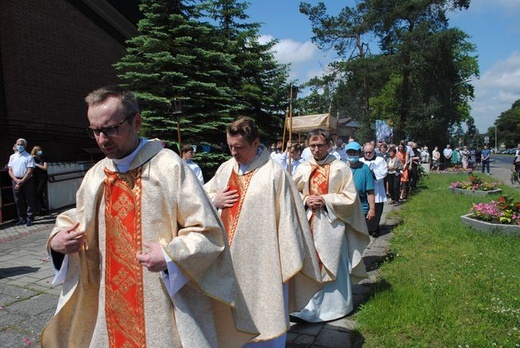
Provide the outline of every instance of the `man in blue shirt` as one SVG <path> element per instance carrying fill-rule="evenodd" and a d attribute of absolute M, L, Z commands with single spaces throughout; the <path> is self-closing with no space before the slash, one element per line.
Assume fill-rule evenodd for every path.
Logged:
<path fill-rule="evenodd" d="M 491 151 L 488 146 L 489 145 L 484 145 L 484 149 L 483 149 L 481 154 L 482 168 L 482 173 L 484 173 L 486 168 L 487 168 L 487 175 L 490 175 L 490 168 L 489 163 L 490 161 Z"/>
<path fill-rule="evenodd" d="M 369 221 L 375 218 L 375 206 L 374 183 L 372 173 L 367 165 L 360 161 L 361 147 L 359 143 L 355 142 L 351 142 L 346 146 L 347 160 L 348 164 L 353 174 L 354 181 L 366 220 Z"/>

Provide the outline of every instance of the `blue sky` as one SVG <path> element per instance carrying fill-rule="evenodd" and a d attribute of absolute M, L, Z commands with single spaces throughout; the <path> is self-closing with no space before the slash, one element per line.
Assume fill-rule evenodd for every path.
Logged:
<path fill-rule="evenodd" d="M 450 25 L 460 28 L 472 38 L 468 40 L 476 45 L 480 71 L 480 78 L 472 80 L 475 90 L 475 99 L 470 104 L 472 108 L 471 114 L 481 134 L 487 132 L 501 112 L 510 109 L 514 101 L 520 99 L 520 20 L 520 0 L 472 0 L 469 10 L 450 13 Z M 291 77 L 301 83 L 316 75 L 321 75 L 329 62 L 336 58 L 335 52 L 323 52 L 317 49 L 311 41 L 312 34 L 310 22 L 307 17 L 298 12 L 300 0 L 253 0 L 247 12 L 251 21 L 263 23 L 259 33 L 265 38 L 274 38 L 280 41 L 276 48 L 275 57 L 282 63 L 291 63 Z M 329 14 L 335 15 L 345 6 L 355 6 L 355 0 L 324 0 Z M 307 0 L 308 3 L 317 4 L 318 0 Z"/>

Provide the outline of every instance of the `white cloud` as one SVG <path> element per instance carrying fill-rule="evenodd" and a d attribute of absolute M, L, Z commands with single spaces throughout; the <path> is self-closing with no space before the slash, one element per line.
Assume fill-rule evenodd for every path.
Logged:
<path fill-rule="evenodd" d="M 275 45 L 274 50 L 276 59 L 281 63 L 287 64 L 290 63 L 294 64 L 297 63 L 303 63 L 312 61 L 316 59 L 316 56 L 319 52 L 317 48 L 313 43 L 309 41 L 302 43 L 294 41 L 290 39 L 284 39 L 279 41 L 279 43 Z"/>
<path fill-rule="evenodd" d="M 322 52 L 310 41 L 300 42 L 290 39 L 280 39 L 278 43 L 273 48 L 273 53 L 275 58 L 279 63 L 286 64 L 290 64 L 290 80 L 297 80 L 301 83 L 305 82 L 314 77 L 323 75 L 327 68 L 328 63 L 332 60 L 328 55 Z M 263 35 L 259 37 L 259 43 L 265 43 L 274 39 L 271 35 Z"/>
<path fill-rule="evenodd" d="M 502 112 L 509 110 L 514 102 L 520 98 L 520 52 L 514 52 L 506 59 L 501 61 L 497 61 L 490 69 L 484 72 L 479 80 L 474 81 L 475 93 L 475 100 L 470 103 L 472 110 L 471 114 L 475 121 L 476 126 L 481 132 L 485 132 L 494 122 Z"/>

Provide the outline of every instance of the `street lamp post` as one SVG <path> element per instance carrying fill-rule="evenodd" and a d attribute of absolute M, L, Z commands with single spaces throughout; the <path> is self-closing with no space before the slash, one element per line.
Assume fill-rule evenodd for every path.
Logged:
<path fill-rule="evenodd" d="M 498 144 L 497 137 L 497 127 L 495 124 L 494 128 L 495 126 L 495 149 L 496 153 L 498 153 L 498 149 L 497 144 Z"/>

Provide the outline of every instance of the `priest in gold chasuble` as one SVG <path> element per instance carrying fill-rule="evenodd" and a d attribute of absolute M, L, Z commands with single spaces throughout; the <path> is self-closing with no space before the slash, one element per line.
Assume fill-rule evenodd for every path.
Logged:
<path fill-rule="evenodd" d="M 141 138 L 137 135 L 142 123 L 136 99 L 129 91 L 117 86 L 110 86 L 92 92 L 86 99 L 88 106 L 89 132 L 106 156 L 87 172 L 76 196 L 76 207 L 59 215 L 48 242 L 48 247 L 56 272 L 54 283 L 64 283 L 55 315 L 42 332 L 41 341 L 44 347 L 240 347 L 259 333 L 248 314 L 237 314 L 234 297 L 236 282 L 222 226 L 215 208 L 190 168 L 173 151 L 163 148 L 161 141 Z"/>
<path fill-rule="evenodd" d="M 268 150 L 259 143 L 258 130 L 253 120 L 242 116 L 227 128 L 227 141 L 233 157 L 219 167 L 215 175 L 204 187 L 221 213 L 221 218 L 225 227 L 233 265 L 237 280 L 236 306 L 238 314 L 249 312 L 260 335 L 244 347 L 285 347 L 286 333 L 289 327 L 289 310 L 293 311 L 302 308 L 316 291 L 321 288 L 318 264 L 302 202 L 289 174 L 278 164 L 272 160 Z"/>
<path fill-rule="evenodd" d="M 345 316 L 353 309 L 352 294 L 352 286 L 367 275 L 362 255 L 370 240 L 351 172 L 346 164 L 329 153 L 332 142 L 330 134 L 321 128 L 309 133 L 309 147 L 312 153 L 313 157 L 298 166 L 293 178 L 305 205 L 312 232 L 315 247 L 318 255 L 324 288 L 318 292 L 314 296 L 304 308 L 299 311 L 291 313 L 294 317 L 311 322 L 320 322 L 334 320 Z"/>

